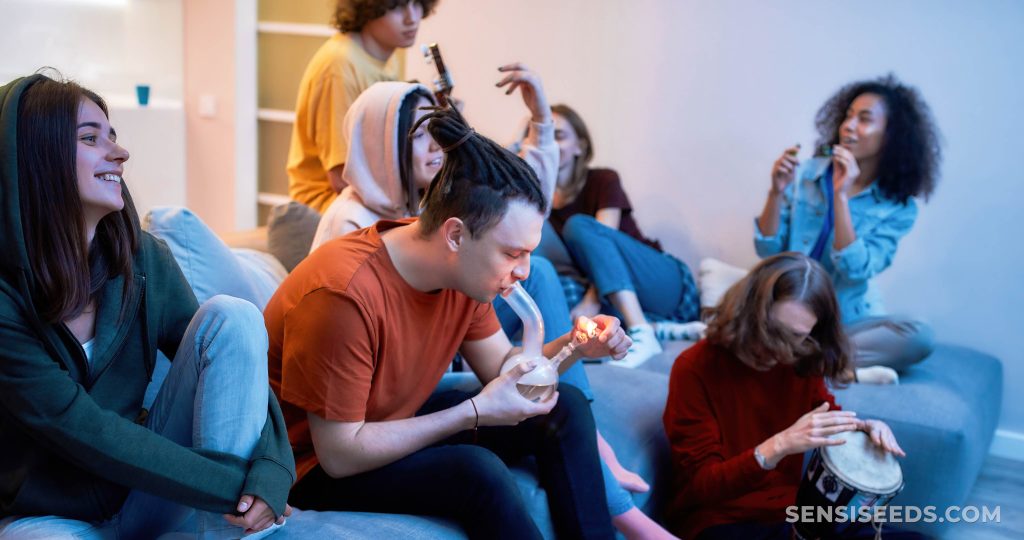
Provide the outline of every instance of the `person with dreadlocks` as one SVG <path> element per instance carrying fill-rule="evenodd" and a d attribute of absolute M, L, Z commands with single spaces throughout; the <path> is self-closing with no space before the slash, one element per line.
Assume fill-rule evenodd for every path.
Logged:
<path fill-rule="evenodd" d="M 423 85 L 401 82 L 379 82 L 364 91 L 350 108 L 345 120 L 345 136 L 348 142 L 347 165 L 343 174 L 347 186 L 328 208 L 320 221 L 311 251 L 334 239 L 384 219 L 396 219 L 419 215 L 421 196 L 443 164 L 444 154 L 422 124 L 412 133 L 408 129 L 428 112 L 435 102 L 430 92 Z M 504 77 L 495 85 L 510 94 L 518 88 L 531 117 L 526 136 L 518 153 L 536 172 L 546 196 L 550 195 L 555 183 L 558 147 L 555 141 L 552 117 L 540 77 L 519 62 L 498 67 Z M 622 466 L 613 449 L 598 432 L 597 436 L 609 510 L 616 528 L 631 537 L 643 536 L 644 532 L 666 532 L 634 505 L 630 491 L 645 492 L 650 487 L 640 476 Z M 572 319 L 555 269 L 544 257 L 531 256 L 529 275 L 521 284 L 536 302 L 544 323 L 544 340 L 553 340 L 571 329 Z M 500 295 L 493 304 L 502 329 L 515 340 L 523 330 L 523 322 Z M 594 397 L 582 363 L 575 363 L 560 376 L 560 384 L 573 384 L 592 402 Z"/>
<path fill-rule="evenodd" d="M 601 475 L 594 420 L 587 400 L 577 388 L 566 384 L 549 399 L 533 403 L 520 395 L 516 381 L 534 366 L 525 364 L 499 376 L 500 365 L 517 351 L 501 329 L 491 302 L 504 290 L 527 277 L 531 251 L 538 245 L 547 207 L 538 177 L 523 160 L 469 128 L 456 110 L 444 109 L 426 115 L 410 129 L 414 133 L 422 122 L 445 154 L 444 165 L 426 191 L 424 209 L 418 218 L 383 221 L 320 246 L 286 278 L 266 308 L 271 385 L 281 400 L 296 457 L 298 479 L 290 500 L 300 508 L 424 514 L 454 518 L 474 538 L 541 538 L 505 462 L 535 455 L 557 535 L 567 538 L 611 538 L 613 533 Z M 599 336 L 578 349 L 575 357 L 624 356 L 630 343 L 616 318 L 598 316 Z M 458 391 L 431 394 L 456 352 L 460 352 L 485 386 L 476 395 Z M 544 353 L 550 357 L 571 339 L 569 332 L 545 345 Z"/>

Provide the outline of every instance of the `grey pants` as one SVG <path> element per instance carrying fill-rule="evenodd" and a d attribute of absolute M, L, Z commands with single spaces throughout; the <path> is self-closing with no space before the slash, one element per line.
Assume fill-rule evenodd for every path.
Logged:
<path fill-rule="evenodd" d="M 901 371 L 929 356 L 934 349 L 934 333 L 930 326 L 922 322 L 897 316 L 884 316 L 862 319 L 845 327 L 854 351 L 854 363 L 855 367 L 885 366 Z"/>

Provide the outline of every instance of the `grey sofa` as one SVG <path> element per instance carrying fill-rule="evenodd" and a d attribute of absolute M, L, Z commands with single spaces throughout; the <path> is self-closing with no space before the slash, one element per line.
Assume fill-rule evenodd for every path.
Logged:
<path fill-rule="evenodd" d="M 941 344 L 928 359 L 904 372 L 899 386 L 854 385 L 836 391 L 837 401 L 847 410 L 856 410 L 861 417 L 882 419 L 892 427 L 908 456 L 902 462 L 906 486 L 892 504 L 918 507 L 935 506 L 940 514 L 946 507 L 964 504 L 988 452 L 999 416 L 1002 390 L 1002 365 L 996 358 L 962 347 Z M 673 360 L 689 343 L 666 343 L 666 353 L 633 371 L 606 364 L 585 366 L 596 396 L 593 409 L 599 427 L 626 467 L 634 469 L 652 484 L 652 492 L 633 497 L 639 508 L 652 515 L 659 516 L 667 496 L 669 465 L 668 444 L 663 431 L 661 418 L 667 393 L 668 374 Z M 458 526 L 444 520 L 410 516 L 361 514 L 345 512 L 301 512 L 276 537 L 305 538 L 315 534 L 351 538 L 373 538 L 393 532 L 404 538 L 465 538 Z M 526 463 L 516 468 L 522 492 L 532 506 L 535 519 L 547 537 L 553 537 L 545 497 Z M 933 536 L 940 536 L 949 524 L 938 522 L 900 525 Z"/>
<path fill-rule="evenodd" d="M 999 416 L 1002 391 L 1002 367 L 998 359 L 963 347 L 941 344 L 929 358 L 902 374 L 900 386 L 854 385 L 836 392 L 838 403 L 866 418 L 879 418 L 890 424 L 908 456 L 903 462 L 906 487 L 892 504 L 940 508 L 964 503 L 987 454 Z M 603 363 L 585 366 L 596 398 L 592 408 L 599 428 L 625 467 L 637 472 L 653 486 L 651 492 L 634 496 L 637 507 L 658 518 L 667 495 L 669 468 L 668 446 L 661 421 L 672 362 L 690 342 L 669 342 L 664 353 L 634 370 Z M 199 297 L 219 292 L 254 297 L 249 299 L 261 307 L 272 292 L 273 280 L 298 262 L 279 255 L 272 263 L 273 268 L 227 270 L 233 263 L 222 252 L 210 262 L 210 251 L 229 249 L 191 214 L 180 209 L 158 209 L 145 221 L 150 230 L 167 241 Z M 428 517 L 386 514 L 298 511 L 273 538 L 465 538 L 460 526 L 450 521 Z M 526 462 L 514 466 L 520 487 L 537 523 L 547 537 L 553 537 L 545 495 L 531 470 L 534 464 Z M 445 388 L 479 386 L 472 374 L 450 374 L 441 383 Z M 903 526 L 937 537 L 948 524 L 919 522 Z M 266 236 L 234 243 L 265 251 Z M 251 265 L 254 253 L 248 250 L 239 259 L 243 267 Z M 252 272 L 253 278 L 245 281 L 237 272 Z M 301 247 L 290 258 L 301 258 Z M 159 385 L 159 371 L 153 386 Z M 283 268 L 277 261 L 287 261 Z"/>

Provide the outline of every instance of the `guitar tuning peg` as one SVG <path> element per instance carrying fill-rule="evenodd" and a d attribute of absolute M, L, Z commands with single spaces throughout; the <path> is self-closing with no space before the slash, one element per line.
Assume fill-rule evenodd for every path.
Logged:
<path fill-rule="evenodd" d="M 432 63 L 432 56 L 429 48 L 426 44 L 422 44 L 420 47 L 422 54 L 423 54 L 425 63 Z"/>

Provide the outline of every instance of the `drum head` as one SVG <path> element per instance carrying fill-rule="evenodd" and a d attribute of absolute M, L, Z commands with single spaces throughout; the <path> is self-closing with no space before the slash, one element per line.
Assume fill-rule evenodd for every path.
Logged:
<path fill-rule="evenodd" d="M 860 490 L 880 495 L 892 494 L 899 491 L 903 484 L 902 469 L 894 456 L 872 442 L 867 434 L 861 431 L 839 433 L 829 438 L 846 440 L 846 444 L 835 446 L 826 446 L 821 448 L 822 457 L 830 469 L 844 482 Z"/>

